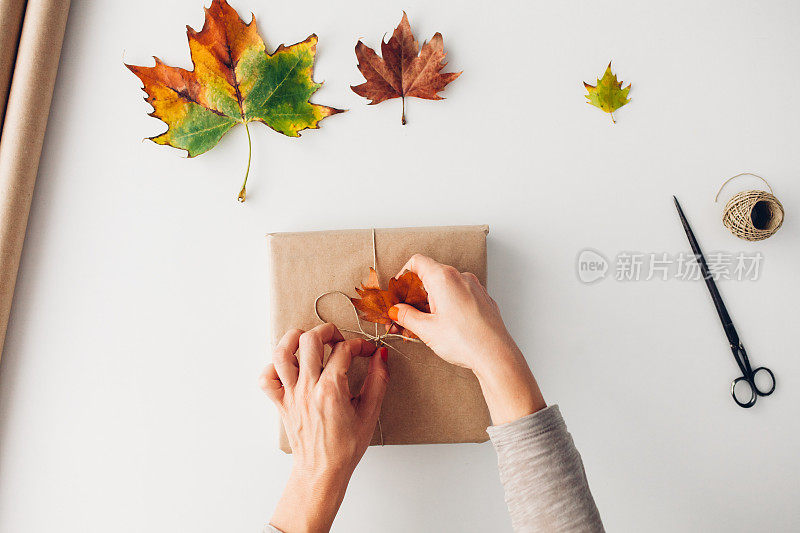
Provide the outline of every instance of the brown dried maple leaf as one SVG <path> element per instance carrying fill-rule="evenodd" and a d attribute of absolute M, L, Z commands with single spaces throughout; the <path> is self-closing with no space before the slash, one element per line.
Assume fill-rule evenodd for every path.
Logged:
<path fill-rule="evenodd" d="M 400 97 L 403 103 L 402 124 L 406 124 L 405 111 L 405 97 L 415 97 L 432 100 L 444 99 L 436 93 L 443 90 L 447 84 L 456 79 L 462 73 L 440 73 L 447 63 L 443 61 L 446 54 L 443 50 L 443 37 L 438 31 L 429 42 L 423 44 L 421 52 L 411 30 L 405 11 L 401 21 L 388 42 L 381 41 L 382 58 L 371 48 L 358 41 L 355 52 L 359 62 L 358 67 L 367 82 L 350 88 L 357 94 L 371 100 L 370 105 L 376 104 L 389 99 Z"/>
<path fill-rule="evenodd" d="M 390 278 L 387 291 L 380 289 L 378 275 L 374 269 L 370 267 L 370 273 L 366 283 L 362 283 L 362 287 L 355 289 L 360 298 L 350 298 L 360 318 L 366 321 L 379 324 L 390 325 L 394 323 L 388 313 L 389 309 L 396 304 L 402 303 L 410 305 L 421 311 L 430 313 L 430 306 L 428 300 L 428 295 L 419 277 L 413 271 L 405 271 L 397 278 Z M 401 330 L 400 334 L 410 338 L 417 338 L 410 330 L 404 329 L 398 325 Z"/>

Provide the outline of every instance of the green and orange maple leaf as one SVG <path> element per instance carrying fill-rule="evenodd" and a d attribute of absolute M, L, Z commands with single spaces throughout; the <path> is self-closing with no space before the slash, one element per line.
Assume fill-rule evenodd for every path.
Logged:
<path fill-rule="evenodd" d="M 613 112 L 630 102 L 628 95 L 631 87 L 630 83 L 626 88 L 622 89 L 622 82 L 618 81 L 616 76 L 611 70 L 611 61 L 608 66 L 602 78 L 597 79 L 595 87 L 584 82 L 584 86 L 588 93 L 585 97 L 587 98 L 589 104 L 593 105 L 610 114 L 613 122 L 615 123 Z"/>
<path fill-rule="evenodd" d="M 437 94 L 448 84 L 460 76 L 461 72 L 451 73 L 440 72 L 447 64 L 444 60 L 446 54 L 443 49 L 443 39 L 441 33 L 436 33 L 429 42 L 423 44 L 421 51 L 412 31 L 405 11 L 400 23 L 394 31 L 388 42 L 381 40 L 381 57 L 371 48 L 358 41 L 355 48 L 359 69 L 367 82 L 350 88 L 358 95 L 370 99 L 370 106 L 399 96 L 402 100 L 402 124 L 406 124 L 405 111 L 405 98 L 410 96 L 432 100 L 440 100 L 444 98 Z"/>
<path fill-rule="evenodd" d="M 238 198 L 243 202 L 246 197 L 246 186 L 252 152 L 252 145 L 248 123 L 258 121 L 287 136 L 298 137 L 303 129 L 318 128 L 321 120 L 342 110 L 312 103 L 308 100 L 322 86 L 312 79 L 318 37 L 314 33 L 302 42 L 289 46 L 280 45 L 273 54 L 267 54 L 265 44 L 258 32 L 254 15 L 247 25 L 225 0 L 213 0 L 211 6 L 205 9 L 205 21 L 202 30 L 198 32 L 187 26 L 187 34 L 194 71 L 168 66 L 156 57 L 154 67 L 126 65 L 143 83 L 147 101 L 155 109 L 149 114 L 167 123 L 167 131 L 150 139 L 156 143 L 186 150 L 191 158 L 212 149 L 235 124 L 244 124 L 247 132 L 249 151 L 246 175 Z"/>

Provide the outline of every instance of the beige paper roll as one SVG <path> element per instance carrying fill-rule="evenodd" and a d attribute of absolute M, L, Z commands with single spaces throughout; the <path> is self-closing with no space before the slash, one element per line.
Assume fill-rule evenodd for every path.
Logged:
<path fill-rule="evenodd" d="M 2 129 L 2 124 L 10 86 L 18 44 L 19 33 L 25 8 L 25 0 L 0 0 L 0 133 Z"/>
<path fill-rule="evenodd" d="M 0 142 L 0 351 L 1 355 L 6 332 L 27 223 L 60 55 L 69 7 L 69 0 L 28 0 L 27 2 Z"/>

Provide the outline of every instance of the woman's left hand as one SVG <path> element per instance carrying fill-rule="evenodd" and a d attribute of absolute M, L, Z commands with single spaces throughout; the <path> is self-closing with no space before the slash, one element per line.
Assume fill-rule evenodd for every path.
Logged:
<path fill-rule="evenodd" d="M 278 344 L 273 355 L 273 362 L 266 367 L 260 378 L 260 386 L 279 409 L 292 450 L 294 461 L 291 475 L 270 524 L 284 532 L 307 531 L 328 531 L 338 510 L 353 471 L 369 445 L 377 422 L 388 381 L 387 348 L 376 350 L 373 344 L 361 339 L 345 340 L 335 325 L 327 323 L 306 332 L 295 330 L 288 331 Z M 361 393 L 353 398 L 346 375 L 353 357 L 372 357 Z M 323 368 L 324 350 L 325 345 L 332 346 L 331 355 Z"/>

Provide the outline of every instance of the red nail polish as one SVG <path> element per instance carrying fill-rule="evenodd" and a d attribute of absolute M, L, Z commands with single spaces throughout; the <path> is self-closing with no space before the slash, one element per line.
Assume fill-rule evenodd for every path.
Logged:
<path fill-rule="evenodd" d="M 398 314 L 399 310 L 396 306 L 391 306 L 393 307 L 390 307 L 387 313 L 389 317 L 391 320 L 396 322 L 398 318 Z"/>
<path fill-rule="evenodd" d="M 379 353 L 381 358 L 384 362 L 384 363 L 388 362 L 388 348 L 384 347 L 381 347 Z"/>

